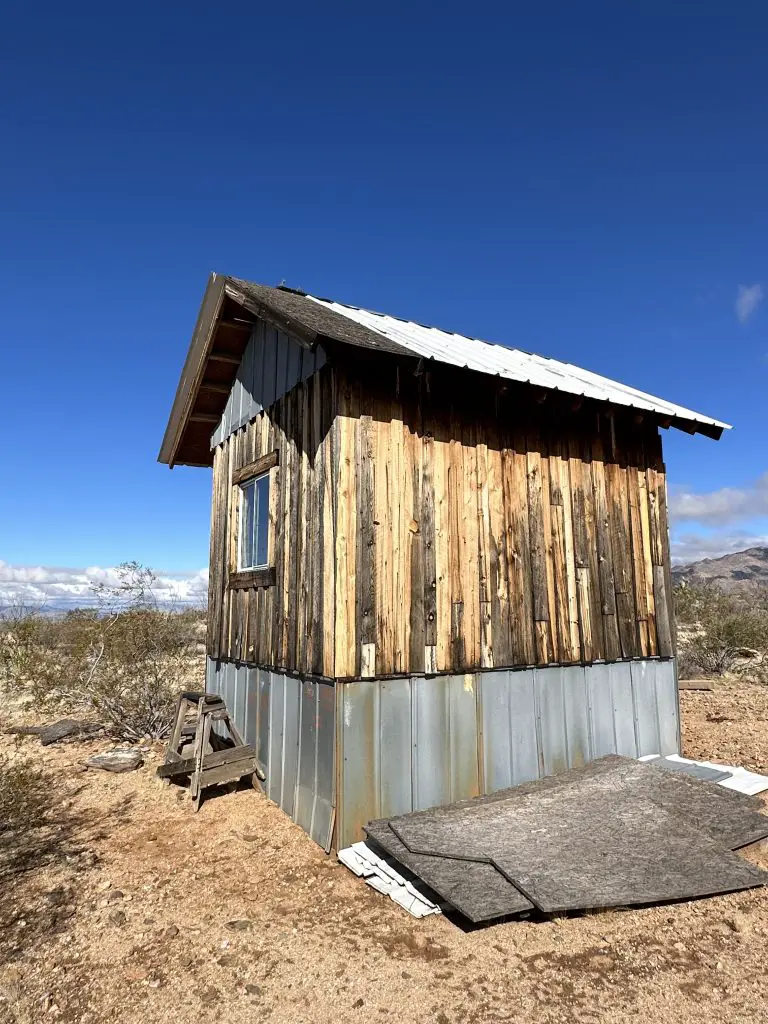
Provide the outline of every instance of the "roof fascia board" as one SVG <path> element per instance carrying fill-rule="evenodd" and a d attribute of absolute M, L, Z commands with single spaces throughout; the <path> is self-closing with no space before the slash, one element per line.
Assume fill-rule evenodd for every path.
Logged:
<path fill-rule="evenodd" d="M 158 458 L 159 462 L 173 467 L 180 442 L 198 392 L 212 344 L 216 325 L 224 299 L 226 278 L 215 273 L 210 274 L 176 393 Z"/>

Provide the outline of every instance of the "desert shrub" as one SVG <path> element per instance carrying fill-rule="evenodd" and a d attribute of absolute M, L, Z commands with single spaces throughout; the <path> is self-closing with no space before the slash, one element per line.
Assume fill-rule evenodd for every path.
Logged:
<path fill-rule="evenodd" d="M 178 690 L 198 683 L 202 667 L 197 656 L 202 614 L 159 607 L 153 592 L 155 577 L 151 570 L 134 562 L 119 566 L 117 586 L 95 586 L 96 607 L 53 617 L 29 609 L 22 615 L 15 609 L 0 622 L 0 665 L 7 684 L 29 691 L 42 706 L 71 713 L 90 712 L 122 739 L 135 740 L 145 736 L 161 739 L 168 731 Z"/>
<path fill-rule="evenodd" d="M 705 586 L 685 585 L 675 589 L 675 603 L 678 620 L 686 627 L 680 634 L 680 675 L 689 675 L 699 672 L 718 675 L 733 670 L 744 656 L 756 654 L 761 658 L 768 650 L 768 601 L 764 593 L 727 593 L 713 585 Z"/>
<path fill-rule="evenodd" d="M 27 761 L 12 761 L 0 755 L 0 877 L 37 867 L 53 850 L 50 816 L 55 802 L 54 791 L 49 775 Z"/>

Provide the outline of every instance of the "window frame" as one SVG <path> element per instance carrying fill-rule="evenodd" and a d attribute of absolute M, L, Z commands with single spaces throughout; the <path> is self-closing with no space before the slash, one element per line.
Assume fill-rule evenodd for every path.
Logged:
<path fill-rule="evenodd" d="M 275 555 L 275 529 L 270 510 L 273 502 L 273 488 L 278 487 L 278 450 L 274 450 L 234 471 L 231 475 L 231 494 L 229 508 L 229 547 L 227 581 L 229 589 L 247 589 L 272 586 L 276 584 Z M 268 477 L 267 518 L 267 565 L 241 569 L 241 552 L 242 548 L 244 496 L 243 486 L 264 476 Z"/>
<path fill-rule="evenodd" d="M 267 470 L 257 475 L 245 477 L 236 484 L 239 492 L 238 499 L 238 530 L 236 572 L 258 572 L 269 568 L 269 504 L 272 485 L 271 471 Z M 265 555 L 265 561 L 247 565 L 243 561 L 243 552 L 245 529 L 245 518 L 244 514 L 245 498 L 245 489 L 253 484 L 254 490 L 254 497 L 257 498 L 256 513 L 254 523 L 254 534 L 258 538 L 259 530 L 259 515 L 261 507 L 256 488 L 259 480 L 267 480 L 266 522 L 267 538 L 267 549 Z M 258 543 L 254 546 L 258 548 Z"/>

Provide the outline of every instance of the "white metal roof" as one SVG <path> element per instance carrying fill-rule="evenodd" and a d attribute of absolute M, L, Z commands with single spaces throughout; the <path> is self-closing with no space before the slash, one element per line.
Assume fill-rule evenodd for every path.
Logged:
<path fill-rule="evenodd" d="M 309 299 L 401 345 L 420 357 L 517 381 L 658 414 L 662 416 L 723 429 L 730 429 L 730 425 L 570 364 L 505 346 L 467 337 L 370 311 L 306 295 Z"/>

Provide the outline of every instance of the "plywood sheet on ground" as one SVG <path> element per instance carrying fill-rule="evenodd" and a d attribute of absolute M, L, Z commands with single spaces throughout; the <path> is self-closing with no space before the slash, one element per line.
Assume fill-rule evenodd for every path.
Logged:
<path fill-rule="evenodd" d="M 532 910 L 534 905 L 492 864 L 414 854 L 399 840 L 386 821 L 380 820 L 368 823 L 365 827 L 366 835 L 401 864 L 416 875 L 442 898 L 471 921 L 477 923 Z"/>
<path fill-rule="evenodd" d="M 765 884 L 768 876 L 731 853 L 732 849 L 768 835 L 768 819 L 755 812 L 753 800 L 741 798 L 717 786 L 682 775 L 673 775 L 631 759 L 610 756 L 564 774 L 508 790 L 504 798 L 427 811 L 390 820 L 391 828 L 413 854 L 492 862 L 540 909 L 547 912 L 592 907 L 639 904 L 695 897 Z"/>

